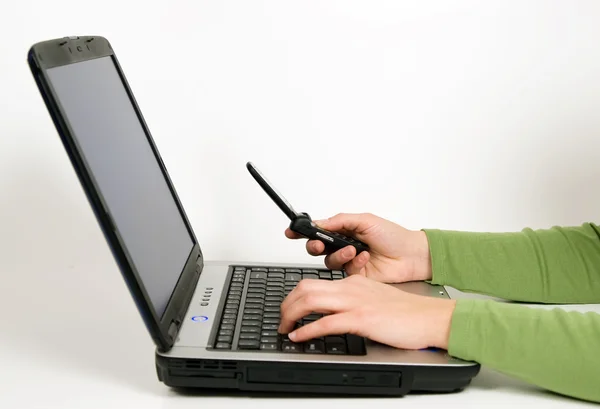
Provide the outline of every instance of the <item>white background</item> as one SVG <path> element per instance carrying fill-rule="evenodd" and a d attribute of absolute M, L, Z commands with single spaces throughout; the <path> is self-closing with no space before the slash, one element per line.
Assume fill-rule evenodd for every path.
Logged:
<path fill-rule="evenodd" d="M 245 163 L 251 159 L 297 208 L 319 219 L 340 212 L 372 212 L 412 228 L 430 227 L 484 231 L 509 231 L 597 221 L 600 202 L 598 151 L 600 147 L 600 3 L 593 1 L 210 1 L 4 1 L 0 7 L 0 333 L 0 407 L 109 406 L 128 399 L 145 407 L 207 404 L 172 394 L 155 378 L 151 343 L 121 279 L 26 65 L 27 50 L 34 42 L 70 35 L 103 35 L 110 40 L 125 71 L 207 258 L 258 261 L 312 262 L 300 242 L 287 241 L 282 234 L 288 221 L 246 172 Z M 451 406 L 537 401 L 547 407 L 577 403 L 549 395 L 485 370 L 466 393 L 436 401 Z M 277 400 L 253 400 L 248 405 L 280 404 Z M 414 397 L 421 407 L 432 397 Z M 512 392 L 499 402 L 493 393 Z M 364 405 L 357 399 L 344 405 Z"/>

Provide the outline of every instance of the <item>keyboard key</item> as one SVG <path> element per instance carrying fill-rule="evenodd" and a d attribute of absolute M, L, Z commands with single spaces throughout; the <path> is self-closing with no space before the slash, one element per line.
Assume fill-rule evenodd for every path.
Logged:
<path fill-rule="evenodd" d="M 276 318 L 264 318 L 263 320 L 263 324 L 280 324 L 280 318 L 278 317 Z"/>
<path fill-rule="evenodd" d="M 261 325 L 261 321 L 259 320 L 243 320 L 242 323 L 243 326 L 245 326 L 252 327 L 250 326 L 256 327 L 260 327 Z"/>
<path fill-rule="evenodd" d="M 265 331 L 270 330 L 277 331 L 279 327 L 279 325 L 275 324 L 263 324 L 262 326 L 262 330 Z"/>
<path fill-rule="evenodd" d="M 255 333 L 257 334 L 261 332 L 261 328 L 257 326 L 246 326 L 242 325 L 241 329 L 241 333 Z"/>
<path fill-rule="evenodd" d="M 332 278 L 332 276 L 330 272 L 320 272 L 319 275 L 320 279 L 326 279 L 331 280 Z"/>
<path fill-rule="evenodd" d="M 268 297 L 270 296 L 281 297 L 283 296 L 283 291 L 268 291 L 264 294 Z"/>
<path fill-rule="evenodd" d="M 224 319 L 220 322 L 223 324 L 230 324 L 235 325 L 236 320 L 234 319 Z"/>
<path fill-rule="evenodd" d="M 362 337 L 357 336 L 353 334 L 346 334 L 347 349 L 348 353 L 352 355 L 365 355 L 366 351 L 364 341 Z"/>
<path fill-rule="evenodd" d="M 262 309 L 253 309 L 255 308 L 250 309 L 246 308 L 244 311 L 244 315 L 257 315 L 262 316 L 263 312 L 262 313 Z"/>
<path fill-rule="evenodd" d="M 253 267 L 250 269 L 254 272 L 257 271 L 261 272 L 265 272 L 266 273 L 268 271 L 267 268 L 259 267 Z"/>
<path fill-rule="evenodd" d="M 233 269 L 236 271 L 244 271 L 244 272 L 246 271 L 246 267 L 238 266 L 237 266 Z"/>
<path fill-rule="evenodd" d="M 226 308 L 224 311 L 225 314 L 237 314 L 238 310 L 237 308 Z"/>
<path fill-rule="evenodd" d="M 261 343 L 276 343 L 278 342 L 278 338 L 276 337 L 262 337 L 261 339 Z"/>
<path fill-rule="evenodd" d="M 225 319 L 235 319 L 237 316 L 237 314 L 224 314 L 223 317 Z"/>
<path fill-rule="evenodd" d="M 222 330 L 232 330 L 236 327 L 234 325 L 230 324 L 222 324 L 220 328 Z"/>
<path fill-rule="evenodd" d="M 268 294 L 266 290 L 262 288 L 249 288 L 247 292 L 250 294 L 254 293 L 263 294 L 263 295 L 267 293 Z"/>
<path fill-rule="evenodd" d="M 290 342 L 291 341 L 286 341 L 282 343 L 282 348 L 281 348 L 283 352 L 292 353 L 301 353 L 302 351 L 302 346 L 298 344 Z"/>
<path fill-rule="evenodd" d="M 260 349 L 263 350 L 277 350 L 277 344 L 268 344 L 261 343 L 260 345 Z"/>
<path fill-rule="evenodd" d="M 253 340 L 239 340 L 238 344 L 238 348 L 243 349 L 258 349 L 260 344 L 259 345 L 259 341 Z"/>
<path fill-rule="evenodd" d="M 230 349 L 231 347 L 230 343 L 220 342 L 216 344 L 216 349 Z"/>
<path fill-rule="evenodd" d="M 264 298 L 265 300 L 265 302 L 278 302 L 279 305 L 283 302 L 284 296 L 282 293 L 281 295 L 275 296 L 268 296 Z"/>
<path fill-rule="evenodd" d="M 241 298 L 241 296 L 239 295 L 229 295 L 227 298 L 228 301 L 233 300 L 238 300 L 238 302 Z"/>
<path fill-rule="evenodd" d="M 252 340 L 259 341 L 260 339 L 260 334 L 256 333 L 241 333 L 239 339 L 242 340 Z"/>
<path fill-rule="evenodd" d="M 286 281 L 295 281 L 297 282 L 301 280 L 302 279 L 302 275 L 298 273 L 286 273 Z"/>
<path fill-rule="evenodd" d="M 276 318 L 279 319 L 281 314 L 279 313 L 281 312 L 265 312 L 263 315 L 264 319 L 272 318 Z"/>
<path fill-rule="evenodd" d="M 279 273 L 283 274 L 284 272 L 285 271 L 281 268 L 270 268 L 268 269 L 269 273 Z"/>
<path fill-rule="evenodd" d="M 320 277 L 316 274 L 308 274 L 306 273 L 302 275 L 303 279 L 314 279 L 318 280 L 319 278 Z"/>
<path fill-rule="evenodd" d="M 252 271 L 250 275 L 250 279 L 267 279 L 267 277 L 266 268 L 264 272 L 260 271 Z"/>
<path fill-rule="evenodd" d="M 274 308 L 275 307 L 279 308 L 281 304 L 281 302 L 277 301 L 265 301 L 264 305 L 266 309 L 268 307 Z"/>
<path fill-rule="evenodd" d="M 220 342 L 231 343 L 233 337 L 230 335 L 220 335 L 219 337 L 218 335 L 217 341 Z"/>
<path fill-rule="evenodd" d="M 291 268 L 287 268 L 285 269 L 286 273 L 292 273 L 301 274 L 301 270 L 299 269 Z"/>
<path fill-rule="evenodd" d="M 264 310 L 265 316 L 268 313 L 275 313 L 279 314 L 280 312 L 280 307 L 278 306 L 276 307 L 265 307 Z"/>
<path fill-rule="evenodd" d="M 304 351 L 308 353 L 325 353 L 325 351 L 324 342 L 319 340 L 311 340 L 304 343 Z"/>
<path fill-rule="evenodd" d="M 271 279 L 278 278 L 283 279 L 285 278 L 285 274 L 283 270 L 280 271 L 282 272 L 270 272 L 269 271 L 268 276 L 269 282 Z"/>
<path fill-rule="evenodd" d="M 302 273 L 305 274 L 313 274 L 318 275 L 318 271 L 314 269 L 302 269 Z"/>
<path fill-rule="evenodd" d="M 233 330 L 231 329 L 221 329 L 218 334 L 220 336 L 233 336 Z"/>
<path fill-rule="evenodd" d="M 253 314 L 244 314 L 242 317 L 242 322 L 246 322 L 247 320 L 251 320 L 251 321 L 255 320 L 259 321 L 263 318 L 262 317 L 261 315 Z"/>
<path fill-rule="evenodd" d="M 277 331 L 263 331 L 260 333 L 261 337 L 277 337 L 279 335 Z"/>
<path fill-rule="evenodd" d="M 326 343 L 326 352 L 329 354 L 336 354 L 341 355 L 346 354 L 346 347 L 345 343 Z"/>

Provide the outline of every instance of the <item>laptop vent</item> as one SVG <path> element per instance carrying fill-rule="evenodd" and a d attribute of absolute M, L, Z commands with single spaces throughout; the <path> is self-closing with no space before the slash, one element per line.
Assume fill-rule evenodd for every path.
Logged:
<path fill-rule="evenodd" d="M 181 359 L 177 360 L 171 360 L 170 365 L 171 369 L 177 369 L 200 370 L 217 370 L 234 371 L 238 369 L 238 366 L 236 362 L 229 361 L 209 360 L 202 360 Z"/>

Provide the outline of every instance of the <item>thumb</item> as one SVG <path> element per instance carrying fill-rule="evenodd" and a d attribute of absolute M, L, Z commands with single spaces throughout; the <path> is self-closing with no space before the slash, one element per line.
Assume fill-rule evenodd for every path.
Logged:
<path fill-rule="evenodd" d="M 376 216 L 367 213 L 355 214 L 340 213 L 328 219 L 316 221 L 314 223 L 321 228 L 332 231 L 346 231 L 354 234 L 363 235 L 372 227 L 377 224 L 379 220 Z"/>

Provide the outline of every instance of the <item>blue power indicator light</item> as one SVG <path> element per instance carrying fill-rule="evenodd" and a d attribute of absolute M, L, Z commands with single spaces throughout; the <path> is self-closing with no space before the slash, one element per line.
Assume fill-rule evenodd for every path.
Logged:
<path fill-rule="evenodd" d="M 206 316 L 194 316 L 190 319 L 195 322 L 204 322 L 208 320 L 208 317 Z"/>

